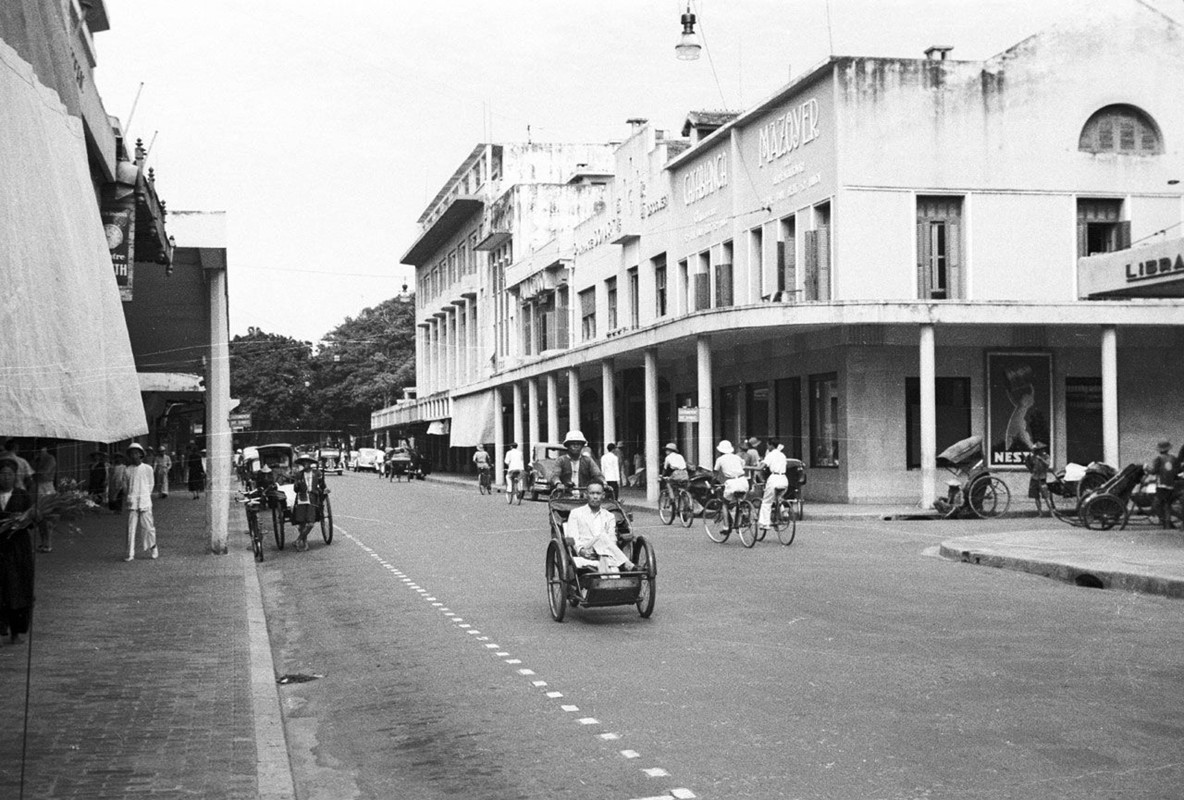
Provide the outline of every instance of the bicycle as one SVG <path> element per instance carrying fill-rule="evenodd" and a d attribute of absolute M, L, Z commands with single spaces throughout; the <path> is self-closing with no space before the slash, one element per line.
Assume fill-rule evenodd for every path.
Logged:
<path fill-rule="evenodd" d="M 507 500 L 508 504 L 514 504 L 516 501 L 519 506 L 522 501 L 524 492 L 522 475 L 521 471 L 515 470 L 507 473 Z"/>
<path fill-rule="evenodd" d="M 777 533 L 781 544 L 787 546 L 793 543 L 796 534 L 796 524 L 802 517 L 802 500 L 800 496 L 788 497 L 789 487 L 776 489 L 770 512 L 770 524 Z M 766 532 L 761 530 L 758 536 L 758 540 L 763 540 Z"/>
<path fill-rule="evenodd" d="M 667 478 L 660 478 L 661 490 L 658 502 L 658 514 L 664 524 L 671 525 L 677 516 L 684 528 L 691 527 L 694 515 L 693 508 L 693 502 L 690 494 L 685 487 L 673 483 Z"/>
<path fill-rule="evenodd" d="M 480 494 L 484 495 L 493 493 L 491 478 L 493 470 L 489 467 L 479 467 L 479 490 Z"/>
<path fill-rule="evenodd" d="M 256 562 L 264 561 L 263 544 L 263 536 L 257 515 L 263 506 L 263 494 L 261 490 L 254 489 L 241 492 L 243 498 L 240 502 L 245 504 L 248 532 L 252 540 L 252 547 Z"/>
<path fill-rule="evenodd" d="M 747 499 L 747 493 L 737 493 L 733 499 L 725 501 L 722 496 L 722 485 L 716 485 L 712 497 L 705 503 L 703 513 L 704 528 L 709 538 L 716 543 L 724 543 L 734 530 L 738 532 L 745 547 L 751 548 L 755 545 L 758 535 L 757 523 L 759 510 L 754 502 Z"/>

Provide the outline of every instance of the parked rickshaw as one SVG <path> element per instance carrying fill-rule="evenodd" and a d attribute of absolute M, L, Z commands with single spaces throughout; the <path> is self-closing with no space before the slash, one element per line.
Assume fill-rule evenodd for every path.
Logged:
<path fill-rule="evenodd" d="M 980 518 L 991 518 L 1000 516 L 1008 510 L 1010 502 L 1010 491 L 1002 480 L 990 474 L 982 454 L 982 436 L 971 436 L 952 445 L 937 456 L 937 465 L 946 469 L 955 477 L 948 482 L 948 496 L 935 500 L 935 507 L 944 517 L 949 518 L 968 512 Z"/>
<path fill-rule="evenodd" d="M 1154 512 L 1155 488 L 1153 480 L 1145 480 L 1147 476 L 1143 464 L 1130 464 L 1094 490 L 1081 504 L 1078 517 L 1089 530 L 1108 530 L 1118 525 L 1120 530 L 1125 529 L 1134 515 L 1141 515 L 1154 524 L 1160 524 L 1160 520 Z M 1177 479 L 1170 500 L 1170 520 L 1173 525 L 1180 526 L 1184 521 L 1184 485 Z"/>
<path fill-rule="evenodd" d="M 1084 503 L 1103 484 L 1118 473 L 1114 467 L 1102 462 L 1092 462 L 1086 466 L 1070 463 L 1064 468 L 1055 472 L 1047 481 L 1048 497 L 1051 513 L 1059 520 L 1075 526 L 1085 525 L 1085 521 L 1080 512 Z"/>
<path fill-rule="evenodd" d="M 575 549 L 574 538 L 567 526 L 571 511 L 587 503 L 585 492 L 581 488 L 568 491 L 555 490 L 549 497 L 548 509 L 551 537 L 547 550 L 545 568 L 550 612 L 555 621 L 562 622 L 569 606 L 589 608 L 628 605 L 635 605 L 640 615 L 646 619 L 653 613 L 656 595 L 657 562 L 653 547 L 645 537 L 632 533 L 630 516 L 617 501 L 606 497 L 600 508 L 613 514 L 616 520 L 618 545 L 628 554 L 637 569 L 610 573 L 599 572 L 599 562 L 580 557 Z"/>

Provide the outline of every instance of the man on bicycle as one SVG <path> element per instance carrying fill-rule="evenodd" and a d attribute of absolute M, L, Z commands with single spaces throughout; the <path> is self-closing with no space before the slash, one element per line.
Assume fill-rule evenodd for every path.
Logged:
<path fill-rule="evenodd" d="M 518 443 L 512 442 L 504 458 L 504 465 L 506 469 L 506 492 L 512 499 L 516 492 L 521 492 L 523 488 L 521 482 L 524 469 L 524 461 Z"/>
<path fill-rule="evenodd" d="M 679 488 L 686 488 L 689 481 L 689 475 L 685 458 L 679 453 L 676 443 L 669 443 L 665 445 L 665 454 L 661 475 L 667 479 L 671 492 Z"/>
<path fill-rule="evenodd" d="M 745 472 L 743 459 L 735 454 L 733 445 L 727 440 L 721 440 L 717 447 L 717 451 L 721 454 L 717 459 L 713 467 L 717 480 L 723 481 L 723 498 L 727 503 L 735 500 L 737 496 L 747 493 L 749 485 Z"/>
<path fill-rule="evenodd" d="M 492 469 L 492 464 L 490 456 L 485 450 L 483 444 L 476 447 L 473 457 L 473 462 L 476 466 L 478 470 L 479 487 L 483 489 L 486 486 L 490 485 L 488 474 Z"/>
<path fill-rule="evenodd" d="M 768 439 L 766 453 L 760 464 L 768 472 L 758 519 L 758 524 L 761 529 L 767 530 L 771 524 L 771 514 L 775 498 L 778 491 L 784 492 L 788 487 L 788 479 L 786 473 L 788 459 L 784 454 L 780 445 L 774 439 Z"/>

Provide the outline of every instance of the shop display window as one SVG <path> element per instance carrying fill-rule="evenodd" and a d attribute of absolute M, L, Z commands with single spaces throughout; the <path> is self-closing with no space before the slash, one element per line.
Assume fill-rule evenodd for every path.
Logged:
<path fill-rule="evenodd" d="M 839 458 L 839 405 L 837 372 L 809 376 L 810 411 L 810 443 L 812 467 L 838 467 L 840 463 Z"/>

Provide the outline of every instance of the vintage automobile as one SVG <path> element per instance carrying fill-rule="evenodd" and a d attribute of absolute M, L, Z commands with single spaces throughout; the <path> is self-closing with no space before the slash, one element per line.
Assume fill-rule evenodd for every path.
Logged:
<path fill-rule="evenodd" d="M 355 472 L 362 471 L 369 471 L 377 473 L 381 472 L 384 459 L 384 454 L 383 450 L 375 448 L 359 448 L 357 458 L 353 460 L 353 469 Z"/>
<path fill-rule="evenodd" d="M 317 450 L 317 456 L 321 471 L 326 474 L 330 473 L 343 474 L 344 468 L 342 451 L 338 448 L 334 447 L 322 447 Z"/>
<path fill-rule="evenodd" d="M 532 459 L 527 468 L 527 472 L 523 482 L 525 491 L 529 493 L 532 500 L 537 500 L 540 495 L 545 496 L 549 495 L 553 486 L 558 480 L 558 457 L 567 451 L 561 443 L 535 443 L 532 448 Z"/>

